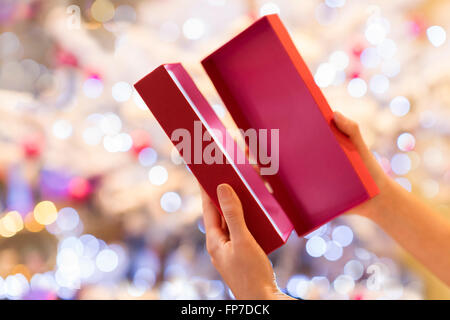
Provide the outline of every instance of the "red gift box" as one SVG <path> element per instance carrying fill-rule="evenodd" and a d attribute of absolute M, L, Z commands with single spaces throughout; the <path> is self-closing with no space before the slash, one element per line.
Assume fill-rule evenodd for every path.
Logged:
<path fill-rule="evenodd" d="M 307 233 L 353 207 L 374 196 L 379 192 L 376 185 L 351 141 L 332 124 L 333 113 L 281 21 L 277 15 L 269 15 L 260 19 L 202 61 L 203 65 L 230 113 L 239 127 L 245 130 L 249 128 L 260 129 L 279 129 L 279 170 L 277 174 L 265 176 L 274 191 L 274 195 L 292 222 L 298 235 Z"/>
<path fill-rule="evenodd" d="M 188 142 L 184 144 L 185 148 L 179 148 L 180 153 L 194 175 L 220 211 L 216 190 L 217 186 L 222 183 L 227 183 L 232 186 L 239 196 L 244 210 L 247 227 L 266 253 L 269 253 L 286 242 L 293 228 L 292 224 L 278 203 L 266 187 L 262 179 L 248 161 L 236 161 L 240 159 L 247 159 L 236 143 L 230 136 L 217 115 L 198 89 L 190 76 L 180 64 L 167 64 L 159 67 L 134 85 L 135 87 L 165 132 L 175 145 L 179 146 L 180 141 L 189 136 Z M 214 158 L 215 162 L 207 164 L 202 156 L 211 149 L 215 150 Z M 204 136 L 209 141 L 202 141 Z M 185 136 L 180 139 L 181 132 Z"/>
<path fill-rule="evenodd" d="M 188 145 L 190 150 L 199 150 L 201 154 L 212 147 L 216 152 L 213 159 L 222 159 L 222 163 L 206 163 L 193 160 L 192 153 L 179 150 L 194 175 L 219 209 L 216 188 L 219 183 L 229 183 L 241 199 L 248 228 L 267 254 L 282 245 L 287 239 L 294 227 L 299 236 L 309 232 L 380 192 L 351 141 L 332 124 L 332 111 L 277 15 L 270 15 L 262 18 L 202 61 L 204 67 L 237 125 L 244 130 L 279 130 L 279 169 L 275 174 L 265 176 L 274 194 L 267 190 L 265 183 L 248 162 L 243 164 L 235 159 L 247 158 L 229 135 L 222 123 L 183 67 L 179 64 L 162 65 L 138 82 L 135 87 L 168 136 L 173 138 L 173 131 L 183 129 L 193 138 Z M 195 136 L 209 136 L 208 145 L 195 143 Z M 267 156 L 272 147 L 270 143 L 259 145 Z M 179 139 L 172 139 L 176 145 Z"/>

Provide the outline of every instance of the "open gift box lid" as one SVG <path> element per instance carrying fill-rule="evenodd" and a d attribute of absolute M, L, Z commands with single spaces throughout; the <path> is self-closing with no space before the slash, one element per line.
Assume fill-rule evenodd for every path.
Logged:
<path fill-rule="evenodd" d="M 378 189 L 357 151 L 347 136 L 341 133 L 332 122 L 333 113 L 307 66 L 297 50 L 286 29 L 277 15 L 268 15 L 260 19 L 203 60 L 202 64 L 238 127 L 244 129 L 279 129 L 279 169 L 277 174 L 265 176 L 274 191 L 273 194 L 292 222 L 298 235 L 303 235 L 377 194 Z"/>

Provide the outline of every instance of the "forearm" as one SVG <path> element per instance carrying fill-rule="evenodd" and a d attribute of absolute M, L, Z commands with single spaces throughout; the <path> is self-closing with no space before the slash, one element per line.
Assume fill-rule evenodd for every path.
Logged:
<path fill-rule="evenodd" d="M 450 221 L 428 206 L 412 194 L 408 192 L 399 185 L 394 180 L 388 180 L 380 197 L 373 209 L 368 212 L 367 216 L 375 222 L 400 244 L 405 249 L 409 252 L 447 284 L 450 285 Z"/>

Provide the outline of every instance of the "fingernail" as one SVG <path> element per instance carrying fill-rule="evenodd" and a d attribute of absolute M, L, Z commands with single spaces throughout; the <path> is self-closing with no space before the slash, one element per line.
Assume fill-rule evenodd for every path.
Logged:
<path fill-rule="evenodd" d="M 230 187 L 226 184 L 220 184 L 217 188 L 217 192 L 218 198 L 223 200 L 227 200 L 231 198 L 231 192 Z"/>

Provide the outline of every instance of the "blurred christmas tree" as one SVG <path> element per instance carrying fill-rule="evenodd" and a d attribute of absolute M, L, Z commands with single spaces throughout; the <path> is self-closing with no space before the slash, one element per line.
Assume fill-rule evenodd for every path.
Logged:
<path fill-rule="evenodd" d="M 195 180 L 173 150 L 169 141 L 132 87 L 133 83 L 162 63 L 181 61 L 190 72 L 221 118 L 232 127 L 232 121 L 200 66 L 201 59 L 261 15 L 279 13 L 331 105 L 359 122 L 365 138 L 387 173 L 407 189 L 428 200 L 449 217 L 450 181 L 449 153 L 450 113 L 450 46 L 445 34 L 449 27 L 449 1 L 378 1 L 375 6 L 368 1 L 344 0 L 308 1 L 204 0 L 195 2 L 184 0 L 156 1 L 6 1 L 0 3 L 0 218 L 0 297 L 12 299 L 25 298 L 53 299 L 94 298 L 228 298 L 232 296 L 210 263 L 205 248 L 199 195 Z M 425 297 L 423 281 L 406 267 L 395 244 L 368 220 L 352 215 L 339 218 L 303 238 L 292 237 L 286 245 L 271 256 L 281 287 L 293 296 L 310 299 L 419 299 Z"/>

